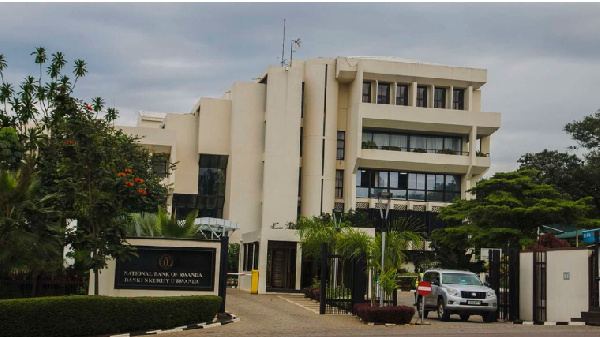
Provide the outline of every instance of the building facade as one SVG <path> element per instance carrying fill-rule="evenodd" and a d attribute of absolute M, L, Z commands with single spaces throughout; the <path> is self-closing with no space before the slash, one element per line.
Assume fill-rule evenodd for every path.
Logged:
<path fill-rule="evenodd" d="M 173 185 L 172 210 L 179 218 L 191 210 L 198 210 L 201 216 L 224 218 L 240 224 L 240 230 L 233 234 L 231 242 L 241 242 L 240 270 L 259 269 L 259 294 L 270 290 L 299 289 L 310 281 L 309 271 L 313 268 L 309 259 L 303 261 L 296 233 L 285 226 L 299 215 L 309 216 L 353 209 L 369 213 L 377 209 L 380 192 L 391 192 L 391 209 L 398 214 L 405 212 L 420 214 L 428 231 L 436 228 L 435 213 L 455 198 L 470 198 L 466 192 L 490 167 L 490 137 L 500 126 L 500 113 L 481 112 L 481 88 L 487 81 L 487 70 L 438 65 L 386 57 L 341 57 L 308 59 L 286 67 L 269 67 L 254 83 L 236 82 L 218 99 L 202 97 L 189 114 L 140 112 L 137 127 L 124 127 L 126 132 L 144 137 L 140 141 L 153 152 L 166 154 L 169 161 L 178 165 L 168 179 Z M 250 290 L 250 277 L 240 277 L 240 288 Z"/>

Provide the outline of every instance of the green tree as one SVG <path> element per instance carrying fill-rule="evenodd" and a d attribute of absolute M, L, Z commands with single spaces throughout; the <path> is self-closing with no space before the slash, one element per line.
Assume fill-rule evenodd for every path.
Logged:
<path fill-rule="evenodd" d="M 458 200 L 453 204 L 442 209 L 439 216 L 444 220 L 461 222 L 460 225 L 443 229 L 438 229 L 435 236 L 439 241 L 455 248 L 464 248 L 465 241 L 471 248 L 492 247 L 506 248 L 511 247 L 523 247 L 535 241 L 538 227 L 550 223 L 570 223 L 584 226 L 588 224 L 586 216 L 590 209 L 588 198 L 573 201 L 566 195 L 559 192 L 551 185 L 540 184 L 533 182 L 537 171 L 524 170 L 515 172 L 497 173 L 489 179 L 482 180 L 470 192 L 476 194 L 476 198 L 469 200 Z"/>
<path fill-rule="evenodd" d="M 55 196 L 45 196 L 40 193 L 41 187 L 40 182 L 34 171 L 35 161 L 30 157 L 17 171 L 4 168 L 0 169 L 0 271 L 21 270 L 26 270 L 32 273 L 34 282 L 32 292 L 35 296 L 37 276 L 42 272 L 54 270 L 62 266 L 63 231 L 59 224 L 56 212 L 51 207 L 52 200 Z"/>
<path fill-rule="evenodd" d="M 62 73 L 67 63 L 62 52 L 53 53 L 51 63 L 47 68 L 48 80 L 43 82 L 43 66 L 47 60 L 46 51 L 42 46 L 32 53 L 40 70 L 39 79 L 28 75 L 17 90 L 10 90 L 3 81 L 0 100 L 3 104 L 0 113 L 1 126 L 14 128 L 28 152 L 37 156 L 36 171 L 41 182 L 40 196 L 59 196 L 52 199 L 50 206 L 57 210 L 63 227 L 68 219 L 77 219 L 77 227 L 67 233 L 67 240 L 88 269 L 94 270 L 97 282 L 97 271 L 105 266 L 108 258 L 124 258 L 132 254 L 132 248 L 125 244 L 126 227 L 131 220 L 128 213 L 153 212 L 166 201 L 168 190 L 162 183 L 164 176 L 156 173 L 153 169 L 149 152 L 139 146 L 138 139 L 125 134 L 113 125 L 119 113 L 114 109 L 106 109 L 102 98 L 94 98 L 91 105 L 72 97 L 73 88 L 69 77 Z M 87 73 L 85 61 L 76 60 L 73 73 L 76 82 Z M 0 74 L 5 81 L 2 72 L 6 67 L 6 61 L 0 61 Z"/>

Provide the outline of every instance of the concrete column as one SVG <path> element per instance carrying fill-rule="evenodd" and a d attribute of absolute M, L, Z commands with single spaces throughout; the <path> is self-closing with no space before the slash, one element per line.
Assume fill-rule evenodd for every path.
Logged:
<path fill-rule="evenodd" d="M 409 106 L 416 107 L 417 89 L 417 82 L 412 82 L 409 98 Z"/>
<path fill-rule="evenodd" d="M 258 294 L 262 294 L 266 293 L 267 266 L 268 246 L 268 239 L 265 238 L 264 231 L 261 236 L 263 237 L 261 241 L 259 236 L 259 258 L 258 265 L 259 277 L 259 281 Z"/>
<path fill-rule="evenodd" d="M 472 111 L 473 105 L 473 87 L 471 86 L 469 86 L 466 91 L 465 94 L 465 110 L 468 111 Z"/>
<path fill-rule="evenodd" d="M 371 96 L 371 102 L 377 104 L 378 90 L 378 80 L 375 80 L 373 83 L 373 87 L 371 91 L 372 95 Z"/>
<path fill-rule="evenodd" d="M 301 266 L 302 258 L 301 243 L 297 243 L 296 256 L 296 270 L 295 289 L 300 291 L 301 287 Z"/>
<path fill-rule="evenodd" d="M 428 87 L 428 91 L 430 91 L 428 95 L 427 106 L 429 108 L 433 108 L 434 106 L 434 101 L 435 87 L 436 86 L 432 85 Z"/>
<path fill-rule="evenodd" d="M 391 85 L 390 93 L 391 97 L 390 98 L 390 102 L 392 105 L 396 105 L 397 89 L 397 84 L 396 82 L 392 82 Z"/>
<path fill-rule="evenodd" d="M 486 137 L 481 138 L 481 142 L 480 147 L 481 145 L 480 151 L 483 153 L 489 154 L 490 152 L 490 145 L 491 138 L 490 136 L 486 136 Z"/>
<path fill-rule="evenodd" d="M 453 86 L 451 86 L 448 88 L 447 101 L 447 108 L 449 109 L 453 109 Z"/>

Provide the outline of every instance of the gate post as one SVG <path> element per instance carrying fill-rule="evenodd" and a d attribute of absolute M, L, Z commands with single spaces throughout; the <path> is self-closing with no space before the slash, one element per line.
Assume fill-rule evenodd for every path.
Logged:
<path fill-rule="evenodd" d="M 520 278 L 519 274 L 520 268 L 520 254 L 519 250 L 514 249 L 509 252 L 509 313 L 509 320 L 514 321 L 519 319 L 519 296 Z"/>
<path fill-rule="evenodd" d="M 226 294 L 228 266 L 228 260 L 229 254 L 228 250 L 229 242 L 229 238 L 225 232 L 221 237 L 221 245 L 220 268 L 220 272 L 218 290 L 218 294 L 222 299 L 221 305 L 219 309 L 218 313 L 225 313 Z"/>
<path fill-rule="evenodd" d="M 319 314 L 325 314 L 326 304 L 325 302 L 326 298 L 326 293 L 327 269 L 327 256 L 328 250 L 327 243 L 322 243 L 321 256 L 321 271 L 320 294 L 320 305 Z"/>

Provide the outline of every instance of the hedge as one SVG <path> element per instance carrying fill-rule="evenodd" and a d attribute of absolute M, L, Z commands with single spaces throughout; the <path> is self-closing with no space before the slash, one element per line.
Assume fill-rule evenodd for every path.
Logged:
<path fill-rule="evenodd" d="M 381 323 L 402 324 L 409 324 L 411 321 L 415 313 L 415 308 L 407 306 L 372 307 L 368 303 L 364 304 L 356 304 L 354 308 L 356 315 L 361 318 L 365 322 Z"/>
<path fill-rule="evenodd" d="M 189 324 L 212 321 L 216 314 L 221 303 L 221 298 L 217 296 L 184 296 L 162 297 L 134 297 L 76 296 L 63 296 L 19 299 L 0 300 L 0 337 L 38 336 L 53 337 L 64 337 L 89 336 L 157 329 L 166 329 Z"/>

